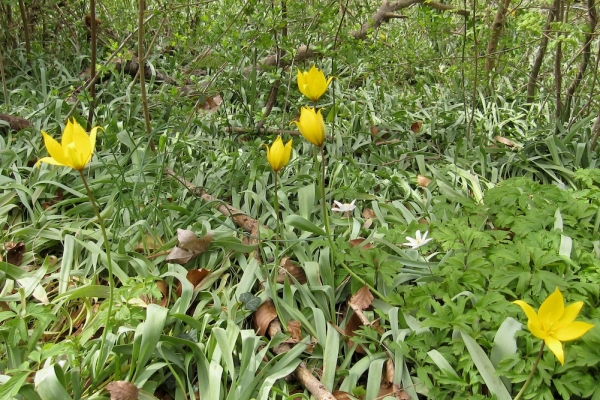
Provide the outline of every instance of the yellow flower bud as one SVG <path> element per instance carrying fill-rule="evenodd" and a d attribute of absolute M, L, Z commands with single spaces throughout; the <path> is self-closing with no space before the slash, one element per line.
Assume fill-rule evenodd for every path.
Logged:
<path fill-rule="evenodd" d="M 309 71 L 302 71 L 298 70 L 298 74 L 297 81 L 300 92 L 312 101 L 315 102 L 323 95 L 332 79 L 332 77 L 326 79 L 324 73 L 313 65 Z"/>
<path fill-rule="evenodd" d="M 283 168 L 289 161 L 291 156 L 292 146 L 292 140 L 289 140 L 285 146 L 284 146 L 280 135 L 276 139 L 273 143 L 270 148 L 265 145 L 267 149 L 267 159 L 269 163 L 275 172 L 277 172 Z"/>
<path fill-rule="evenodd" d="M 322 146 L 325 138 L 325 127 L 323 117 L 320 109 L 317 113 L 314 108 L 302 107 L 299 121 L 294 121 L 304 138 L 316 146 Z"/>

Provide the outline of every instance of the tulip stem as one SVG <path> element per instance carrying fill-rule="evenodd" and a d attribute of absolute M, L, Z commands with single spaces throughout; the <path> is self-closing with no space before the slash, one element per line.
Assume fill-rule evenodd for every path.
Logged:
<path fill-rule="evenodd" d="M 274 170 L 274 202 L 276 221 L 275 241 L 274 242 L 275 247 L 274 250 L 274 259 L 273 270 L 269 276 L 268 268 L 265 269 L 266 278 L 269 282 L 273 303 L 277 312 L 280 321 L 284 322 L 284 326 L 287 326 L 287 321 L 284 319 L 279 306 L 277 291 L 277 278 L 279 266 L 279 240 L 281 239 L 280 218 L 280 207 L 278 199 L 278 172 Z"/>
<path fill-rule="evenodd" d="M 337 259 L 336 255 L 337 248 L 333 240 L 330 230 L 328 215 L 328 211 L 325 193 L 325 168 L 324 146 L 320 146 L 321 158 L 321 191 L 323 215 L 325 230 L 331 251 L 330 256 L 332 273 L 331 275 L 334 280 L 335 278 L 335 261 L 339 261 L 339 264 L 355 279 L 363 285 L 368 287 L 370 291 L 381 299 L 385 301 L 385 296 L 375 289 L 372 285 L 368 284 L 365 280 L 360 277 L 345 264 L 341 258 Z M 332 286 L 335 284 L 333 281 Z"/>
<path fill-rule="evenodd" d="M 99 361 L 104 363 L 104 355 L 106 339 L 112 313 L 113 301 L 114 283 L 110 244 L 108 238 L 105 227 L 104 221 L 100 213 L 94 197 L 85 177 L 82 170 L 78 170 L 97 218 L 101 229 L 107 258 L 107 264 L 109 284 L 109 292 L 108 307 L 105 324 L 102 334 Z"/>
<path fill-rule="evenodd" d="M 522 397 L 530 383 L 537 369 L 538 364 L 542 356 L 545 345 L 545 343 L 543 340 L 539 351 L 539 352 L 535 361 L 532 367 L 532 369 L 528 377 L 523 386 L 514 399 L 514 400 L 518 400 Z"/>

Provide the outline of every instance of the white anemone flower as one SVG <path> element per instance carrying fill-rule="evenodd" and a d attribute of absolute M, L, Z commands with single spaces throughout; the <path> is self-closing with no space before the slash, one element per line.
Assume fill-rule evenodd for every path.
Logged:
<path fill-rule="evenodd" d="M 349 212 L 353 211 L 356 207 L 355 204 L 356 200 L 354 200 L 350 203 L 342 203 L 335 200 L 334 201 L 334 202 L 336 206 L 332 207 L 332 211 L 341 212 Z"/>
<path fill-rule="evenodd" d="M 407 241 L 408 239 L 408 243 L 403 243 L 404 246 L 410 247 L 414 250 L 419 248 L 427 243 L 433 239 L 431 238 L 427 238 L 428 232 L 429 231 L 425 231 L 424 235 L 422 237 L 420 230 L 416 230 L 416 236 L 417 237 L 413 238 L 407 236 L 406 239 Z"/>

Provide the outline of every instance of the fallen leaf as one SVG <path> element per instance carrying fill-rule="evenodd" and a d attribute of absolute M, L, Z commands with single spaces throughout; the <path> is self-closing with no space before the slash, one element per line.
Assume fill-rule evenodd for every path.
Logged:
<path fill-rule="evenodd" d="M 170 262 L 176 263 L 182 265 L 184 265 L 197 255 L 177 247 L 174 247 L 166 257 L 165 261 Z"/>
<path fill-rule="evenodd" d="M 284 283 L 288 275 L 292 275 L 301 285 L 307 282 L 306 275 L 303 268 L 291 260 L 290 257 L 284 257 L 281 261 L 279 271 L 277 277 L 277 283 Z"/>
<path fill-rule="evenodd" d="M 293 321 L 293 320 L 288 322 L 287 331 L 290 333 L 291 337 L 296 343 L 302 341 L 301 324 L 299 321 Z"/>
<path fill-rule="evenodd" d="M 123 381 L 116 381 L 110 383 L 106 386 L 106 390 L 110 391 L 110 400 L 138 400 L 138 388 L 133 384 L 129 382 Z"/>
<path fill-rule="evenodd" d="M 363 218 L 376 218 L 376 215 L 373 209 L 367 208 L 363 210 L 362 214 L 361 214 Z"/>
<path fill-rule="evenodd" d="M 514 142 L 507 138 L 501 136 L 497 136 L 495 137 L 496 141 L 497 141 L 511 148 L 516 146 L 516 144 Z"/>
<path fill-rule="evenodd" d="M 345 333 L 347 345 L 350 347 L 354 347 L 354 343 L 351 339 L 351 337 L 355 336 L 355 331 L 363 325 L 360 318 L 358 317 L 356 313 L 353 313 L 346 324 L 344 333 Z M 361 354 L 365 354 L 365 351 L 360 344 L 356 347 L 355 352 Z"/>
<path fill-rule="evenodd" d="M 349 243 L 351 247 L 358 247 L 365 250 L 373 249 L 375 246 L 371 243 L 367 243 L 363 245 L 361 244 L 366 240 L 363 238 L 359 238 L 355 239 L 349 240 Z"/>
<path fill-rule="evenodd" d="M 393 361 L 390 359 L 388 359 L 385 364 L 385 372 L 382 376 L 381 384 L 381 388 L 388 388 L 392 386 L 393 385 L 394 375 L 395 369 Z"/>
<path fill-rule="evenodd" d="M 146 235 L 142 240 L 142 241 L 135 246 L 134 249 L 135 252 L 142 253 L 149 251 L 154 251 L 158 249 L 163 244 L 159 241 L 158 243 L 152 235 Z"/>
<path fill-rule="evenodd" d="M 6 257 L 6 262 L 13 265 L 18 266 L 22 263 L 24 255 L 26 248 L 24 242 L 20 242 L 16 243 L 12 242 L 7 242 L 4 244 L 7 252 Z"/>
<path fill-rule="evenodd" d="M 213 97 L 209 96 L 205 97 L 205 102 L 200 105 L 200 108 L 210 113 L 214 113 L 218 111 L 219 107 L 223 102 L 221 95 L 217 95 Z"/>
<path fill-rule="evenodd" d="M 255 330 L 259 336 L 264 336 L 268 329 L 269 325 L 273 320 L 277 318 L 277 312 L 273 303 L 271 300 L 266 300 L 253 314 L 253 324 Z"/>
<path fill-rule="evenodd" d="M 417 121 L 411 124 L 411 129 L 414 133 L 418 133 L 422 130 L 421 129 L 423 122 L 421 121 Z"/>
<path fill-rule="evenodd" d="M 179 242 L 179 247 L 192 253 L 196 255 L 205 252 L 209 248 L 210 244 L 213 240 L 213 232 L 211 231 L 201 238 L 198 238 L 194 232 L 189 230 L 177 229 L 177 234 Z"/>
<path fill-rule="evenodd" d="M 353 395 L 347 392 L 337 390 L 337 391 L 332 392 L 332 394 L 335 398 L 337 400 L 354 400 L 359 398 L 353 396 L 351 396 Z"/>
<path fill-rule="evenodd" d="M 373 136 L 377 136 L 379 132 L 379 130 L 377 126 L 373 125 L 370 128 L 371 135 Z"/>
<path fill-rule="evenodd" d="M 351 298 L 348 303 L 353 310 L 364 310 L 370 306 L 374 298 L 369 289 L 368 286 L 365 285 L 354 294 Z"/>
<path fill-rule="evenodd" d="M 209 271 L 203 268 L 201 269 L 194 269 L 188 271 L 186 277 L 189 282 L 195 287 L 209 274 Z M 180 297 L 182 293 L 182 283 L 180 282 L 177 287 L 176 292 L 177 296 Z"/>
<path fill-rule="evenodd" d="M 421 175 L 418 175 L 417 178 L 417 182 L 418 186 L 425 187 L 426 187 L 431 183 L 431 179 Z"/>
<path fill-rule="evenodd" d="M 367 218 L 363 224 L 362 228 L 364 229 L 368 229 L 372 226 L 373 220 L 372 218 Z"/>

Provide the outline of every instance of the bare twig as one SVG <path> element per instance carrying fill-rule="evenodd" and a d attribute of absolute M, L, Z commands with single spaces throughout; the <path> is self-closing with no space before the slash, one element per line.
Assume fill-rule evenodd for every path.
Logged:
<path fill-rule="evenodd" d="M 95 0 L 90 0 L 90 45 L 91 49 L 90 64 L 90 75 L 95 77 L 96 73 L 97 49 L 96 11 L 95 8 Z M 87 124 L 87 131 L 90 132 L 92 128 L 95 105 L 96 96 L 95 85 L 91 85 L 89 88 L 90 100 L 89 110 Z"/>

